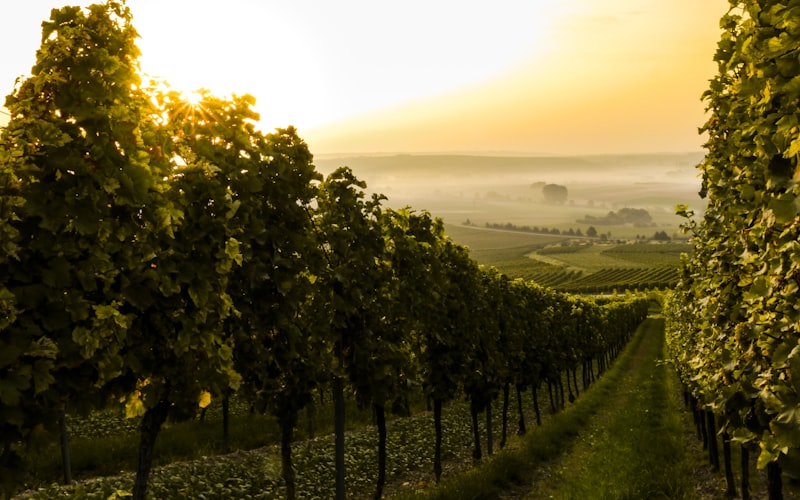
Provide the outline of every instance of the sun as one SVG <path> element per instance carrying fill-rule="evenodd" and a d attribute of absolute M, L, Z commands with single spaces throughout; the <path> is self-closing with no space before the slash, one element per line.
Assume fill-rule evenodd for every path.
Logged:
<path fill-rule="evenodd" d="M 197 119 L 204 120 L 209 119 L 207 107 L 210 101 L 214 99 L 211 95 L 208 90 L 204 88 L 192 90 L 175 89 L 177 92 L 181 110 L 192 122 Z"/>
<path fill-rule="evenodd" d="M 200 91 L 181 91 L 181 96 L 190 107 L 197 108 L 201 106 L 205 98 L 204 94 Z"/>

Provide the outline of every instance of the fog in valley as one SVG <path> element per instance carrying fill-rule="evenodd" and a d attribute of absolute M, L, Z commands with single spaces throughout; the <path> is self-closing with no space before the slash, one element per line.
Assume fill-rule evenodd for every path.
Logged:
<path fill-rule="evenodd" d="M 484 226 L 488 223 L 508 223 L 518 226 L 543 226 L 562 229 L 573 228 L 585 230 L 590 224 L 576 222 L 587 217 L 605 217 L 609 212 L 625 208 L 646 209 L 653 218 L 653 226 L 675 232 L 683 219 L 675 214 L 676 204 L 685 204 L 700 213 L 704 202 L 698 195 L 700 180 L 696 165 L 703 160 L 703 152 L 690 153 L 580 156 L 523 156 L 421 155 L 325 156 L 315 158 L 316 167 L 325 175 L 339 166 L 349 166 L 359 178 L 367 183 L 369 192 L 378 192 L 387 196 L 386 206 L 397 208 L 409 206 L 417 210 L 427 210 L 451 224 L 462 224 L 467 221 L 477 226 Z M 555 184 L 567 187 L 567 199 L 563 202 L 547 201 L 542 189 L 545 184 Z M 641 228 L 631 228 L 615 228 L 615 235 L 625 236 L 643 232 Z"/>

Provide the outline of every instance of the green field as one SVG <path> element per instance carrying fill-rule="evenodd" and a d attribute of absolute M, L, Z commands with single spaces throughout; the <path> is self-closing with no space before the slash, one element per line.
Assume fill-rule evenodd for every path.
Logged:
<path fill-rule="evenodd" d="M 579 293 L 598 293 L 632 289 L 669 288 L 676 283 L 678 275 L 677 270 L 681 253 L 690 253 L 691 247 L 688 243 L 618 242 L 611 243 L 587 238 L 578 239 L 560 235 L 548 235 L 448 224 L 444 230 L 455 241 L 469 248 L 472 258 L 481 264 L 495 267 L 511 277 L 529 279 L 546 286 L 565 291 Z"/>
<path fill-rule="evenodd" d="M 455 241 L 469 249 L 474 258 L 479 254 L 492 258 L 494 252 L 502 253 L 509 249 L 519 249 L 519 251 L 532 251 L 549 245 L 558 244 L 568 240 L 568 237 L 559 235 L 549 235 L 511 231 L 448 224 L 444 227 L 446 234 Z"/>
<path fill-rule="evenodd" d="M 686 243 L 626 243 L 622 244 L 612 243 L 589 243 L 579 245 L 548 247 L 530 255 L 532 259 L 543 260 L 549 263 L 558 263 L 564 267 L 580 270 L 591 273 L 608 268 L 648 268 L 666 266 L 678 266 L 681 253 L 687 253 L 691 251 L 691 246 Z"/>
<path fill-rule="evenodd" d="M 537 250 L 553 244 L 567 241 L 567 237 L 552 235 L 545 235 L 462 226 L 463 225 L 445 225 L 445 233 L 456 242 L 469 248 L 471 257 L 481 264 L 496 267 L 509 276 L 530 279 L 537 273 L 558 269 L 558 267 L 544 262 L 531 259 L 528 255 Z"/>

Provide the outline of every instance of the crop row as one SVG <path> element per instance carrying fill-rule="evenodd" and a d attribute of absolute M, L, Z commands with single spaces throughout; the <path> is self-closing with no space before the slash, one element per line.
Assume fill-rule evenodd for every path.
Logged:
<path fill-rule="evenodd" d="M 564 268 L 551 271 L 546 271 L 534 274 L 532 279 L 537 283 L 541 285 L 553 288 L 557 288 L 575 281 L 583 275 L 582 271 L 562 269 Z"/>
<path fill-rule="evenodd" d="M 678 279 L 678 270 L 674 267 L 666 266 L 651 268 L 613 268 L 603 269 L 595 273 L 585 274 L 575 271 L 552 271 L 535 274 L 532 279 L 542 285 L 573 293 L 601 293 L 616 290 L 639 290 L 655 288 L 668 288 L 674 286 Z"/>

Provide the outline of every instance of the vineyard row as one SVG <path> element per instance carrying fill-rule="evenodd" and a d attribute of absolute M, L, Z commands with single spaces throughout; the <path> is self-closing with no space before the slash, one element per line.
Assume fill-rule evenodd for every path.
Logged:
<path fill-rule="evenodd" d="M 507 383 L 527 387 L 598 359 L 604 367 L 648 312 L 643 298 L 597 299 L 571 297 L 479 267 L 462 248 L 443 235 L 443 223 L 424 212 L 384 209 L 381 195 L 366 196 L 365 185 L 345 166 L 324 178 L 315 169 L 309 148 L 292 127 L 266 134 L 256 129 L 255 99 L 248 95 L 219 98 L 204 90 L 192 101 L 163 82 L 141 77 L 131 12 L 123 2 L 111 0 L 101 5 L 55 9 L 43 26 L 42 42 L 31 77 L 21 80 L 6 101 L 12 119 L 0 134 L 0 474 L 5 492 L 15 492 L 24 470 L 25 448 L 44 432 L 56 433 L 66 417 L 123 403 L 128 416 L 141 418 L 138 468 L 132 498 L 145 499 L 155 442 L 166 420 L 188 419 L 215 400 L 225 401 L 234 393 L 276 417 L 281 428 L 282 469 L 286 497 L 296 497 L 291 450 L 298 415 L 322 383 L 333 388 L 335 415 L 336 498 L 345 498 L 344 393 L 351 390 L 360 403 L 374 408 L 380 436 L 375 497 L 381 496 L 385 475 L 386 412 L 407 413 L 409 395 L 421 389 L 433 402 L 436 429 L 435 472 L 440 476 L 441 404 L 463 393 L 470 401 L 473 420 Z M 476 424 L 476 461 L 481 457 Z"/>
<path fill-rule="evenodd" d="M 584 274 L 580 271 L 570 270 L 544 271 L 534 272 L 530 278 L 541 285 L 554 288 L 558 290 L 573 293 L 609 293 L 614 291 L 631 290 L 642 290 L 660 288 L 672 288 L 678 281 L 678 272 L 676 268 L 671 266 L 660 266 L 651 268 L 615 268 L 605 269 L 589 274 Z"/>
<path fill-rule="evenodd" d="M 800 189 L 798 163 L 800 151 L 800 28 L 800 8 L 795 3 L 772 0 L 733 1 L 719 24 L 722 30 L 715 58 L 719 69 L 704 95 L 709 117 L 701 130 L 708 135 L 706 158 L 698 167 L 702 175 L 701 195 L 707 199 L 706 211 L 698 218 L 684 206 L 678 210 L 687 218 L 683 229 L 692 236 L 693 252 L 682 264 L 678 286 L 666 305 L 668 349 L 701 424 L 708 428 L 712 446 L 716 446 L 716 433 L 723 437 L 728 494 L 737 491 L 729 458 L 731 443 L 742 446 L 742 457 L 757 454 L 757 467 L 767 470 L 770 499 L 782 498 L 782 471 L 796 477 L 800 471 L 800 312 L 797 299 L 800 281 Z M 741 485 L 743 498 L 749 497 L 746 458 L 743 458 Z"/>

